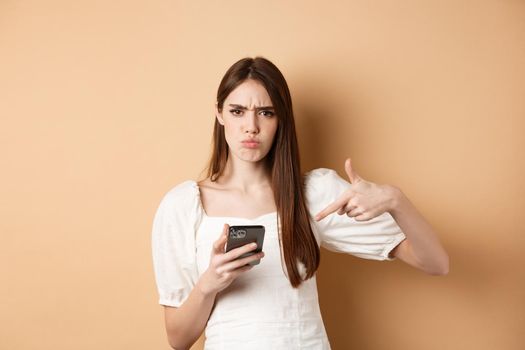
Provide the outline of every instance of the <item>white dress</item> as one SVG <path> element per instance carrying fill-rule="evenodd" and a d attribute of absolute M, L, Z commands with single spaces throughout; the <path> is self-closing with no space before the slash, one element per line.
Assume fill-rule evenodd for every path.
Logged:
<path fill-rule="evenodd" d="M 294 290 L 286 276 L 286 268 L 280 254 L 277 228 L 279 224 L 276 211 L 253 219 L 207 216 L 202 206 L 198 184 L 191 179 L 177 185 L 165 194 L 160 203 L 154 218 L 152 232 L 152 248 L 154 269 L 159 298 L 159 304 L 178 307 L 186 300 L 199 277 L 208 267 L 213 242 L 221 235 L 224 223 L 231 225 L 254 224 L 266 226 L 263 247 L 266 256 L 254 268 L 235 279 L 230 286 L 217 294 L 216 303 L 205 328 L 205 350 L 263 349 L 282 350 L 299 349 L 331 349 L 320 313 L 315 275 Z M 305 173 L 305 192 L 312 229 L 319 245 L 331 251 L 347 253 L 361 258 L 379 260 L 395 260 L 388 257 L 389 252 L 406 237 L 388 212 L 370 220 L 359 222 L 345 215 L 331 214 L 319 222 L 313 220 L 314 215 L 337 199 L 341 193 L 352 186 L 332 169 L 318 168 Z M 300 262 L 299 270 L 304 273 L 304 266 Z"/>

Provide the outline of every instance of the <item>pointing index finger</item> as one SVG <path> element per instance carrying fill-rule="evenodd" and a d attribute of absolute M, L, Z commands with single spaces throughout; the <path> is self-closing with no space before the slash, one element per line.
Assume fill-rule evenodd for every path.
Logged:
<path fill-rule="evenodd" d="M 315 220 L 318 221 L 322 220 L 324 218 L 330 214 L 336 211 L 343 206 L 346 205 L 348 198 L 347 200 L 346 196 L 342 196 L 334 202 L 329 205 L 321 211 L 315 216 Z"/>

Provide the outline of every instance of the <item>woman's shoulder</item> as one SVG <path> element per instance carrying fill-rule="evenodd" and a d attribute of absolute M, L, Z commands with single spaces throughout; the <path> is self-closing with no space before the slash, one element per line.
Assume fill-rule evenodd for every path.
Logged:
<path fill-rule="evenodd" d="M 335 173 L 337 172 L 333 169 L 321 167 L 322 168 L 316 168 L 308 171 L 303 174 L 306 176 L 310 176 L 308 177 L 317 176 L 323 176 L 329 174 Z"/>
<path fill-rule="evenodd" d="M 195 180 L 186 180 L 176 184 L 167 190 L 162 199 L 162 202 L 166 205 L 172 207 L 176 207 L 187 206 L 198 199 L 198 189 L 197 184 Z"/>
<path fill-rule="evenodd" d="M 327 180 L 335 178 L 339 176 L 337 172 L 333 169 L 327 168 L 317 168 L 307 171 L 304 175 L 304 181 L 306 187 L 317 186 L 327 181 Z"/>
<path fill-rule="evenodd" d="M 197 189 L 197 182 L 194 180 L 186 180 L 181 182 L 180 182 L 171 187 L 166 193 L 166 195 L 173 196 L 182 196 L 192 194 L 194 194 L 196 189 Z"/>
<path fill-rule="evenodd" d="M 344 191 L 350 188 L 351 184 L 339 175 L 334 169 L 326 168 L 316 168 L 305 173 L 304 186 L 307 201 L 311 203 L 317 203 L 325 201 L 330 201 L 337 197 Z"/>

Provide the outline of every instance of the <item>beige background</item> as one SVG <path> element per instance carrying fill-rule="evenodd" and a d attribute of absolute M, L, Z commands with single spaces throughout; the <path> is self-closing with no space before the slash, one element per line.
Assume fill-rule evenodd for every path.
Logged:
<path fill-rule="evenodd" d="M 334 168 L 344 177 L 344 158 L 351 156 L 357 171 L 368 180 L 398 185 L 436 229 L 451 257 L 449 276 L 431 277 L 401 262 L 378 262 L 322 251 L 322 264 L 318 274 L 321 309 L 333 349 L 523 349 L 525 320 L 524 239 L 525 227 L 524 142 L 525 112 L 525 3 L 521 1 L 259 1 L 29 1 L 1 0 L 0 5 L 0 157 L 1 161 L 0 202 L 0 345 L 1 349 L 167 349 L 162 309 L 158 304 L 151 257 L 150 234 L 154 212 L 163 194 L 180 181 L 197 178 L 210 152 L 214 97 L 221 77 L 229 66 L 244 56 L 262 55 L 275 62 L 288 80 L 293 98 L 304 171 L 318 167 Z"/>

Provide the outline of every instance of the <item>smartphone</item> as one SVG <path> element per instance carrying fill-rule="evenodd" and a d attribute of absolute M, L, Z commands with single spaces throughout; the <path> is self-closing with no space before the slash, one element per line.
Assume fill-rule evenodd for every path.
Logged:
<path fill-rule="evenodd" d="M 226 252 L 236 248 L 253 242 L 257 242 L 257 247 L 256 249 L 241 255 L 237 259 L 243 258 L 257 253 L 262 251 L 263 244 L 265 231 L 265 227 L 261 225 L 235 225 L 229 227 L 229 230 L 226 247 Z M 252 261 L 248 264 L 252 265 L 256 265 L 260 263 L 260 259 Z"/>

